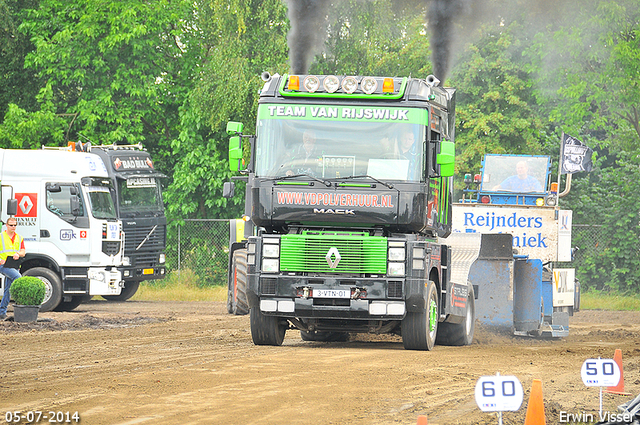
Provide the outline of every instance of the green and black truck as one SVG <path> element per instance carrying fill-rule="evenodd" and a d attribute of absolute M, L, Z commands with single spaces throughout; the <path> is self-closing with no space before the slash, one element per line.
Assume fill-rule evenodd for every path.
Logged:
<path fill-rule="evenodd" d="M 472 343 L 475 316 L 474 289 L 465 278 L 452 281 L 451 250 L 445 241 L 451 230 L 452 178 L 454 171 L 455 90 L 441 87 L 437 78 L 362 77 L 325 75 L 265 75 L 259 101 L 255 135 L 244 135 L 242 123 L 230 122 L 226 128 L 230 136 L 230 167 L 242 175 L 225 184 L 225 197 L 233 196 L 236 180 L 246 181 L 245 236 L 230 245 L 229 274 L 229 312 L 249 312 L 252 341 L 258 345 L 282 345 L 286 330 L 299 329 L 303 340 L 317 341 L 346 340 L 350 333 L 392 333 L 401 335 L 405 349 L 430 350 L 435 344 L 464 345 Z"/>

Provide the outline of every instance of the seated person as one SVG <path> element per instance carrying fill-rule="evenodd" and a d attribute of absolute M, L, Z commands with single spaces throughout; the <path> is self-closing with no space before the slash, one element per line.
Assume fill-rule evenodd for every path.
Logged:
<path fill-rule="evenodd" d="M 307 174 L 316 177 L 321 174 L 321 166 L 322 154 L 316 150 L 316 137 L 314 132 L 310 130 L 306 130 L 303 134 L 303 138 L 302 142 L 298 147 L 294 149 L 289 160 L 284 163 L 283 168 L 287 171 L 284 173 L 288 176 L 302 174 Z"/>
<path fill-rule="evenodd" d="M 380 150 L 379 157 L 385 159 L 400 159 L 400 154 L 398 150 L 397 142 L 394 137 L 385 136 L 380 139 L 379 146 Z"/>
<path fill-rule="evenodd" d="M 528 164 L 524 161 L 519 161 L 516 166 L 516 175 L 511 176 L 506 179 L 500 184 L 494 187 L 493 190 L 502 190 L 512 192 L 543 192 L 543 189 L 539 181 L 535 178 L 528 175 Z"/>

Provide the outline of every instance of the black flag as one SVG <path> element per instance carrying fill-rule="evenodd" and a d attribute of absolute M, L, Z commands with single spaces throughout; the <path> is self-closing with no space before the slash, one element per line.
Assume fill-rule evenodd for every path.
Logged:
<path fill-rule="evenodd" d="M 590 172 L 593 166 L 592 159 L 593 150 L 584 144 L 579 140 L 563 133 L 561 163 L 561 174 L 572 174 L 578 172 Z"/>

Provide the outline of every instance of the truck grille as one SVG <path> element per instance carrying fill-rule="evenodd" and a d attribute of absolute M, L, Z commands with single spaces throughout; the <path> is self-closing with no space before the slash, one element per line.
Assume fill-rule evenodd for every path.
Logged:
<path fill-rule="evenodd" d="M 116 255 L 120 252 L 121 242 L 117 241 L 102 241 L 102 252 L 107 255 Z"/>
<path fill-rule="evenodd" d="M 284 272 L 344 273 L 365 274 L 385 274 L 387 265 L 387 242 L 386 238 L 346 232 L 310 232 L 305 234 L 295 235 L 282 235 L 281 240 L 280 270 Z M 338 264 L 331 268 L 327 257 L 330 251 L 334 251 L 330 257 L 331 261 Z M 340 258 L 339 262 L 336 253 L 336 249 Z"/>
<path fill-rule="evenodd" d="M 154 231 L 140 248 L 136 250 L 140 244 L 149 234 L 154 226 L 150 225 L 148 226 L 138 226 L 124 227 L 125 238 L 124 255 L 130 258 L 131 266 L 146 267 L 152 267 L 157 265 L 158 261 L 159 253 L 164 252 L 166 243 L 166 225 L 158 225 Z"/>

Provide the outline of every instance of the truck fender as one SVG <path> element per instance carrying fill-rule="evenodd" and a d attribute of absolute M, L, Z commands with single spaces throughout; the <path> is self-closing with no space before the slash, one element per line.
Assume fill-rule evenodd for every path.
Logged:
<path fill-rule="evenodd" d="M 21 265 L 20 270 L 22 274 L 28 270 L 35 267 L 42 267 L 47 268 L 59 274 L 62 272 L 57 262 L 51 257 L 47 255 L 41 254 L 35 254 L 27 252 Z"/>

